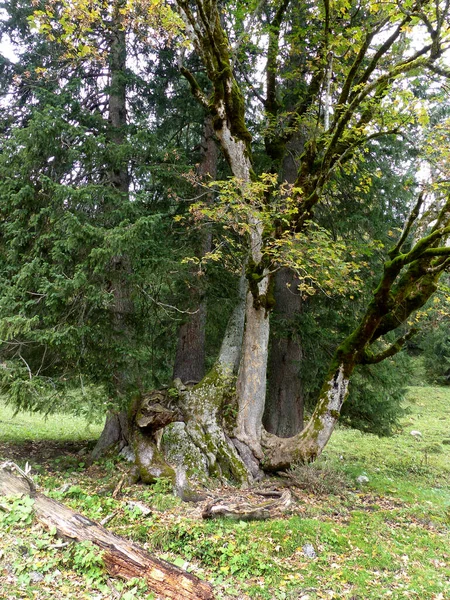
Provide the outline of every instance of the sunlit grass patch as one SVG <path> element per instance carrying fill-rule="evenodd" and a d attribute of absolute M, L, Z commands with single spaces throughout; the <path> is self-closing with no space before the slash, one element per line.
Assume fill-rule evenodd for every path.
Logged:
<path fill-rule="evenodd" d="M 102 429 L 102 424 L 90 422 L 84 418 L 65 414 L 54 413 L 47 416 L 37 413 L 20 412 L 14 415 L 14 409 L 7 405 L 0 397 L 0 442 L 22 443 L 27 441 L 44 440 L 67 442 L 74 442 L 97 439 Z"/>
<path fill-rule="evenodd" d="M 354 475 L 365 470 L 370 470 L 372 476 L 370 485 L 376 487 L 380 485 L 403 492 L 405 480 L 409 487 L 413 479 L 436 489 L 450 482 L 450 446 L 447 442 L 450 438 L 450 388 L 415 387 L 409 389 L 407 400 L 408 415 L 404 418 L 401 432 L 391 437 L 379 438 L 371 434 L 363 434 L 357 430 L 340 429 L 334 434 L 325 450 L 322 460 L 327 459 L 338 460 Z M 389 476 L 392 480 L 389 486 Z"/>

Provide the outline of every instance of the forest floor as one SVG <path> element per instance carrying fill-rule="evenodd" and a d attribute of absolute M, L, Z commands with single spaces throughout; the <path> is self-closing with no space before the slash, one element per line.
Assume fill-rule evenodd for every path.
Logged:
<path fill-rule="evenodd" d="M 275 599 L 304 600 L 327 599 L 370 600 L 388 599 L 450 600 L 450 388 L 416 387 L 408 389 L 408 410 L 401 432 L 387 439 L 342 428 L 337 431 L 317 464 L 292 471 L 298 486 L 292 489 L 294 502 L 283 517 L 267 521 L 202 520 L 202 505 L 182 502 L 174 496 L 167 481 L 162 480 L 151 486 L 135 485 L 123 488 L 116 498 L 111 496 L 127 467 L 127 463 L 110 459 L 88 466 L 87 455 L 100 429 L 72 416 L 55 415 L 47 418 L 21 413 L 14 416 L 12 410 L 0 403 L 0 460 L 14 460 L 22 469 L 27 461 L 40 491 L 98 522 L 109 516 L 108 529 L 139 543 L 153 553 L 212 582 L 218 599 Z M 60 542 L 33 519 L 32 510 L 25 502 L 0 499 L 0 599 L 31 598 L 38 600 L 62 599 L 123 600 L 155 598 L 141 581 L 121 582 L 105 575 L 98 553 L 87 545 L 73 544 L 62 547 Z M 152 509 L 147 517 L 132 502 L 139 501 Z M 220 487 L 204 491 L 210 495 L 231 491 Z"/>

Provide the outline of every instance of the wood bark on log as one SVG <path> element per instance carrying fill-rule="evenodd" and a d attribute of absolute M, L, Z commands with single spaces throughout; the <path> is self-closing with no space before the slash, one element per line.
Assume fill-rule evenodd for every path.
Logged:
<path fill-rule="evenodd" d="M 210 584 L 183 570 L 163 560 L 156 558 L 142 548 L 110 532 L 105 528 L 58 502 L 36 491 L 32 483 L 27 478 L 14 476 L 4 468 L 0 468 L 0 496 L 28 495 L 34 499 L 34 510 L 36 518 L 49 529 L 55 527 L 59 535 L 78 541 L 89 541 L 96 545 L 103 553 L 102 557 L 106 569 L 112 576 L 127 579 L 138 577 L 146 580 L 149 588 L 161 598 L 179 600 L 213 600 L 214 596 Z"/>
<path fill-rule="evenodd" d="M 257 503 L 249 502 L 247 498 L 235 496 L 231 498 L 220 498 L 216 499 L 207 505 L 202 514 L 203 519 L 210 519 L 220 517 L 224 517 L 239 521 L 262 520 L 279 517 L 291 504 L 291 494 L 290 490 L 286 489 L 281 492 L 277 491 L 265 492 L 255 492 L 259 496 L 263 496 L 267 499 Z"/>

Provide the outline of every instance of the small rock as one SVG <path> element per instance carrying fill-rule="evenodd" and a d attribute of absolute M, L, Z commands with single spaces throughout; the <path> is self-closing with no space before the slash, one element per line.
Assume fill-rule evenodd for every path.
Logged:
<path fill-rule="evenodd" d="M 30 574 L 30 580 L 32 584 L 38 583 L 44 580 L 44 576 L 43 574 L 36 571 L 32 571 Z"/>
<path fill-rule="evenodd" d="M 306 543 L 302 548 L 303 552 L 305 556 L 311 559 L 316 558 L 317 556 L 315 549 L 312 544 L 308 543 Z"/>
<path fill-rule="evenodd" d="M 138 509 L 142 514 L 144 516 L 148 516 L 152 514 L 152 512 L 150 508 L 144 504 L 138 501 L 128 501 L 126 504 L 127 507 L 132 510 Z"/>
<path fill-rule="evenodd" d="M 357 483 L 358 483 L 362 485 L 367 483 L 369 482 L 369 478 L 368 477 L 364 475 L 361 475 L 356 478 Z"/>
<path fill-rule="evenodd" d="M 413 436 L 417 438 L 422 437 L 422 433 L 421 432 L 416 430 L 413 430 L 409 433 Z"/>
<path fill-rule="evenodd" d="M 134 462 L 135 460 L 135 454 L 130 446 L 126 446 L 119 452 L 119 456 L 123 457 L 126 461 L 130 462 Z"/>

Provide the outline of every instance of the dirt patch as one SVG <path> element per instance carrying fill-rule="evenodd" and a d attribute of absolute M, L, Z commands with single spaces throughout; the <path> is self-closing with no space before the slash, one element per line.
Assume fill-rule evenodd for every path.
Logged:
<path fill-rule="evenodd" d="M 90 447 L 87 442 L 59 442 L 58 441 L 28 441 L 20 443 L 0 443 L 0 460 L 11 460 L 18 463 L 30 462 L 43 465 L 48 466 L 48 461 L 52 461 L 58 458 L 77 457 L 81 458 L 88 453 Z"/>

